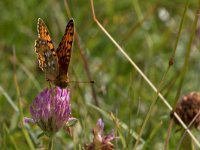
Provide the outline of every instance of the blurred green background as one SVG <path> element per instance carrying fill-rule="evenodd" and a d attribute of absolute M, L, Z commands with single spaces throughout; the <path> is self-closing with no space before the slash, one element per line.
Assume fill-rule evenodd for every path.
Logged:
<path fill-rule="evenodd" d="M 18 97 L 14 79 L 15 76 L 19 85 L 20 95 L 24 116 L 31 117 L 29 111 L 29 106 L 38 93 L 50 85 L 45 80 L 44 74 L 38 66 L 37 56 L 34 51 L 34 42 L 37 37 L 37 20 L 39 17 L 43 19 L 49 30 L 55 47 L 57 47 L 64 33 L 65 27 L 69 19 L 73 17 L 75 21 L 76 31 L 80 41 L 75 40 L 69 69 L 70 81 L 85 81 L 94 80 L 94 93 L 92 93 L 91 83 L 70 83 L 72 112 L 73 116 L 80 120 L 74 128 L 74 138 L 72 139 L 65 131 L 61 130 L 57 135 L 55 142 L 56 149 L 78 149 L 86 143 L 92 142 L 92 129 L 95 125 L 98 118 L 102 117 L 105 123 L 105 133 L 109 133 L 110 130 L 114 128 L 118 136 L 115 123 L 108 117 L 93 107 L 95 105 L 94 94 L 99 104 L 100 110 L 104 111 L 108 113 L 112 112 L 119 120 L 127 125 L 128 129 L 119 128 L 126 142 L 126 149 L 132 149 L 136 141 L 134 137 L 129 134 L 129 128 L 138 134 L 142 124 L 152 102 L 156 98 L 156 94 L 107 37 L 97 25 L 92 18 L 90 1 L 75 0 L 67 1 L 45 0 L 20 0 L 16 1 L 4 0 L 0 2 L 0 86 L 1 90 L 0 99 L 0 148 L 16 149 L 13 145 L 14 140 L 17 144 L 19 149 L 28 149 L 29 147 L 22 132 L 20 122 L 19 113 L 9 102 L 8 97 L 17 106 Z M 127 53 L 152 82 L 158 87 L 163 76 L 167 69 L 169 60 L 174 49 L 181 20 L 186 2 L 186 0 L 177 0 L 173 1 L 165 0 L 161 1 L 151 0 L 137 1 L 139 0 L 95 0 L 94 5 L 97 18 L 118 43 L 122 46 Z M 175 56 L 175 62 L 167 74 L 162 86 L 162 93 L 171 105 L 174 105 L 180 77 L 180 71 L 183 65 L 195 15 L 198 5 L 197 0 L 191 0 L 188 7 Z M 161 149 L 166 139 L 170 119 L 169 116 L 170 111 L 159 98 L 153 108 L 153 111 L 142 135 L 142 139 L 146 142 L 145 149 Z M 199 75 L 200 63 L 199 59 L 200 55 L 200 20 L 192 44 L 188 70 L 185 76 L 185 80 L 180 95 L 193 91 L 199 91 L 200 80 Z M 36 126 L 28 126 L 27 129 L 36 147 L 45 147 L 45 139 L 37 139 L 38 134 L 42 131 Z M 180 140 L 181 134 L 175 131 L 176 127 L 172 131 L 172 135 L 169 142 L 169 149 L 175 149 L 177 144 Z M 120 138 L 113 143 L 119 150 L 124 148 Z M 199 132 L 194 131 L 195 137 L 200 138 Z M 16 62 L 14 62 L 13 49 L 16 53 Z M 92 77 L 88 79 L 87 68 L 89 69 L 89 75 Z M 16 74 L 13 67 L 13 66 L 16 66 Z M 140 145 L 144 146 L 141 142 Z"/>

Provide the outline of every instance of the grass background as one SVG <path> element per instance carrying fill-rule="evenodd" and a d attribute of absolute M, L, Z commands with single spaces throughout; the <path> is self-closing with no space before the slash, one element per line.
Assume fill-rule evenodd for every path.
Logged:
<path fill-rule="evenodd" d="M 68 1 L 42 0 L 44 1 L 32 0 L 27 1 L 23 0 L 14 1 L 8 0 L 0 1 L 0 8 L 1 12 L 0 19 L 0 84 L 1 88 L 0 101 L 0 149 L 28 149 L 29 147 L 25 139 L 21 126 L 21 122 L 19 113 L 11 104 L 8 99 L 8 96 L 17 108 L 18 106 L 18 99 L 21 99 L 24 116 L 30 117 L 29 106 L 33 100 L 40 91 L 48 86 L 44 74 L 38 67 L 37 57 L 34 51 L 34 42 L 37 37 L 37 20 L 39 17 L 44 20 L 49 30 L 55 46 L 57 47 L 63 35 L 65 27 L 70 17 L 74 18 L 79 41 L 75 40 L 69 70 L 70 80 L 77 81 L 89 81 L 86 71 L 87 67 L 89 68 L 89 74 L 94 82 L 95 95 L 98 101 L 100 109 L 109 114 L 111 111 L 119 120 L 127 125 L 128 129 L 120 128 L 120 132 L 125 141 L 125 145 L 121 139 L 114 142 L 117 149 L 132 149 L 136 141 L 134 137 L 129 134 L 129 128 L 138 134 L 152 102 L 156 99 L 156 94 L 141 76 L 130 64 L 95 23 L 92 17 L 90 2 L 80 0 Z M 167 68 L 169 60 L 174 49 L 181 20 L 186 2 L 186 0 L 180 0 L 170 1 L 166 0 L 160 1 L 153 0 L 137 1 L 126 0 L 122 1 L 112 0 L 96 0 L 94 3 L 97 18 L 108 31 L 153 83 L 158 87 Z M 118 136 L 116 124 L 110 118 L 93 107 L 95 104 L 90 84 L 82 84 L 70 83 L 72 112 L 73 116 L 79 119 L 78 123 L 74 128 L 74 138 L 71 138 L 65 131 L 61 130 L 54 141 L 56 149 L 78 149 L 86 143 L 92 142 L 92 129 L 95 125 L 98 118 L 102 117 L 105 123 L 105 134 L 114 128 Z M 198 1 L 191 0 L 188 7 L 175 56 L 175 62 L 167 74 L 162 86 L 162 93 L 171 105 L 174 105 L 180 79 L 180 72 L 183 66 L 188 43 L 192 30 L 192 26 L 198 6 Z M 155 105 L 141 138 L 147 143 L 138 145 L 145 149 L 161 149 L 166 139 L 169 122 L 169 110 L 159 98 Z M 192 43 L 188 69 L 185 75 L 185 79 L 181 91 L 181 95 L 193 91 L 199 91 L 200 80 L 199 76 L 200 62 L 199 64 L 200 48 L 199 40 L 200 38 L 200 23 L 199 21 L 194 39 Z M 35 147 L 46 147 L 47 138 L 36 139 L 41 130 L 36 126 L 26 126 L 27 130 L 31 137 Z M 176 149 L 176 145 L 180 140 L 181 135 L 180 132 L 175 132 L 176 127 L 173 127 L 171 137 L 168 145 L 170 149 Z M 13 49 L 15 49 L 17 59 L 15 64 L 16 66 L 16 73 L 13 68 Z M 16 77 L 21 95 L 18 95 L 17 88 L 15 84 L 14 77 Z M 193 131 L 194 135 L 199 139 L 199 132 Z M 86 67 L 84 61 L 86 60 Z"/>

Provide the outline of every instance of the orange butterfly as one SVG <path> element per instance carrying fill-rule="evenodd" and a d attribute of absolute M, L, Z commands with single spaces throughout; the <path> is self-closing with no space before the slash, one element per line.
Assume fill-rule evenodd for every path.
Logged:
<path fill-rule="evenodd" d="M 72 48 L 74 35 L 74 21 L 72 18 L 68 23 L 66 27 L 65 32 L 65 33 L 57 49 L 55 50 L 48 30 L 44 22 L 41 18 L 39 18 L 37 27 L 38 33 L 38 37 L 36 41 L 35 42 L 35 51 L 37 54 L 38 59 L 39 63 L 39 67 L 44 71 L 46 76 L 46 80 L 52 82 L 57 86 L 59 86 L 63 88 L 67 87 L 69 82 L 68 71 L 69 63 L 70 61 Z"/>

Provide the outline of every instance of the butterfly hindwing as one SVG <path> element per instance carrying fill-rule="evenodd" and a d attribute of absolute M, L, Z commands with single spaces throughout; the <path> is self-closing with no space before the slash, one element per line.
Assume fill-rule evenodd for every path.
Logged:
<path fill-rule="evenodd" d="M 59 71 L 58 70 L 58 60 L 55 52 L 50 50 L 48 45 L 47 45 L 46 41 L 45 41 L 42 39 L 38 38 L 35 42 L 35 50 L 37 54 L 39 63 L 39 67 L 45 72 L 46 78 L 49 81 L 55 81 Z"/>

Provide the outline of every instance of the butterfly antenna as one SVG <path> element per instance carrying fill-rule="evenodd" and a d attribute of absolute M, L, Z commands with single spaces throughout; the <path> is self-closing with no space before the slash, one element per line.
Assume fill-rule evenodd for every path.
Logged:
<path fill-rule="evenodd" d="M 71 81 L 69 82 L 76 83 L 89 83 L 93 84 L 96 83 L 92 80 L 93 81 Z"/>

